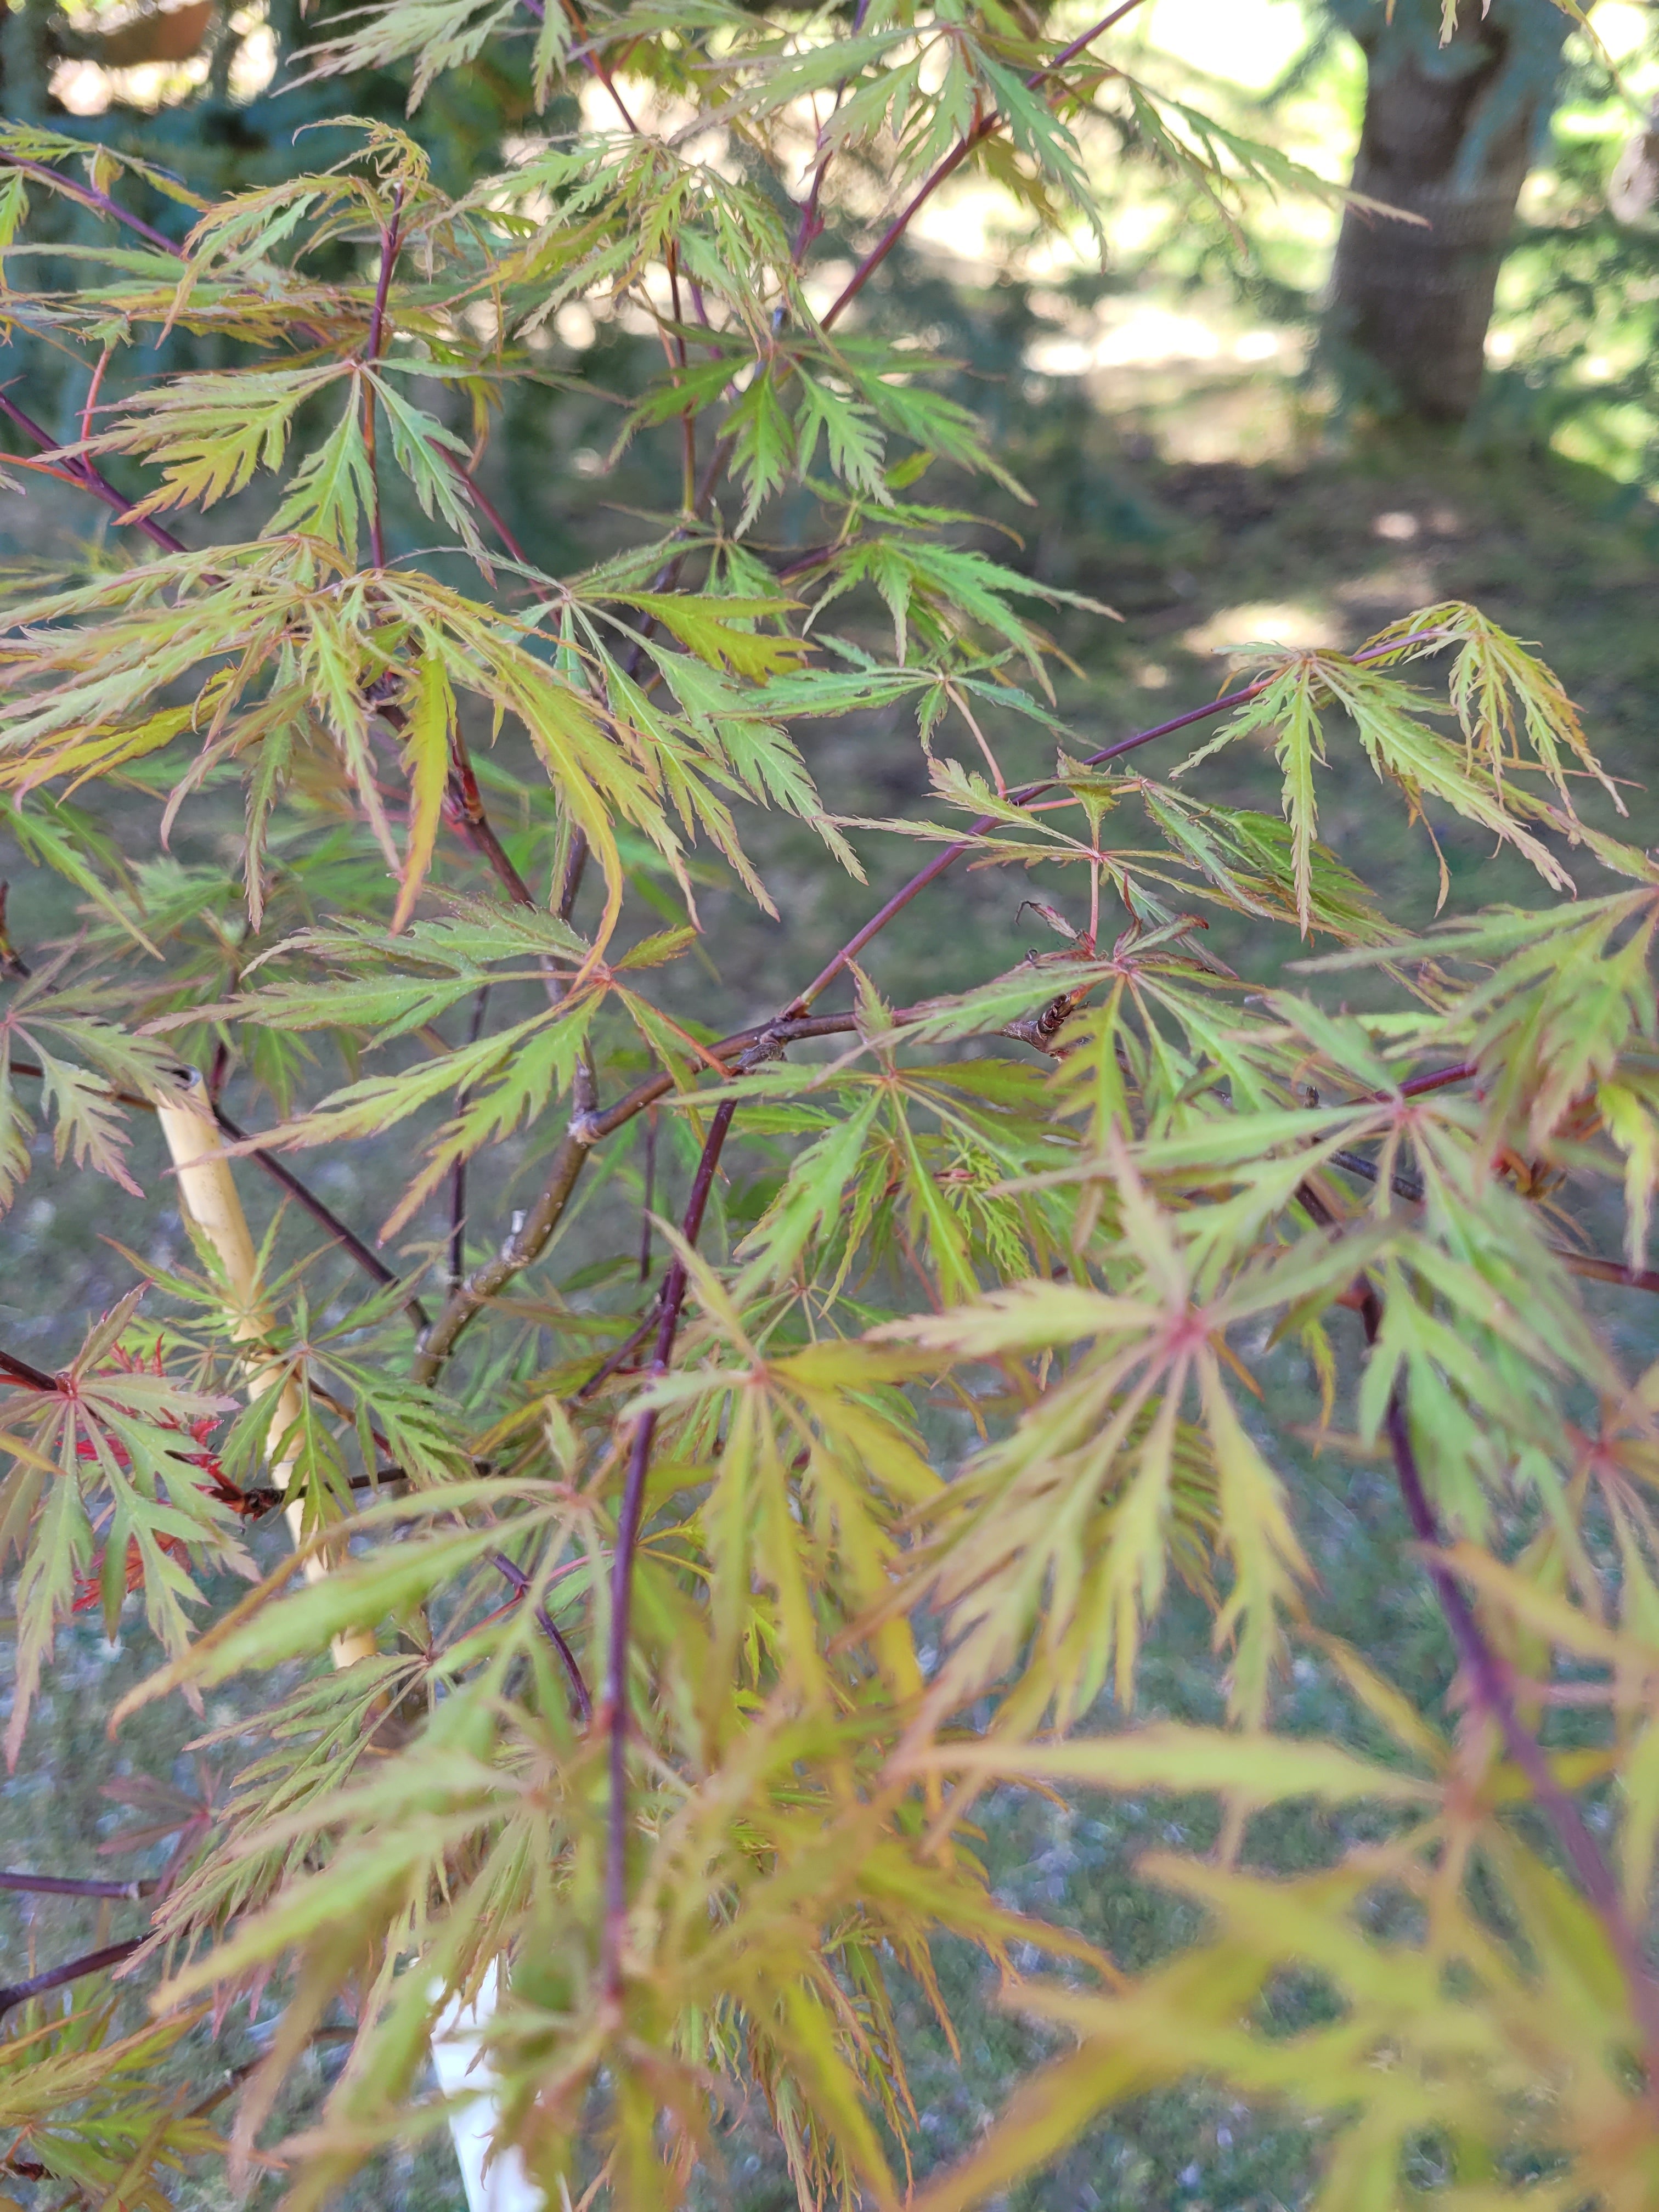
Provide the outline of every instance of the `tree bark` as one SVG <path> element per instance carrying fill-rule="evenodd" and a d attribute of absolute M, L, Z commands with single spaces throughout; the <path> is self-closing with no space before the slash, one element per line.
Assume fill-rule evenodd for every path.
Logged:
<path fill-rule="evenodd" d="M 1390 21 L 1383 0 L 1334 0 L 1334 12 L 1366 52 L 1369 88 L 1353 189 L 1425 220 L 1425 228 L 1348 209 L 1342 222 L 1325 323 L 1326 355 L 1351 386 L 1386 409 L 1440 421 L 1462 421 L 1478 398 L 1498 274 L 1511 232 L 1519 191 L 1550 120 L 1570 18 L 1550 0 L 1493 0 L 1484 16 L 1474 0 L 1464 0 L 1452 38 L 1440 43 L 1440 0 L 1395 0 Z"/>

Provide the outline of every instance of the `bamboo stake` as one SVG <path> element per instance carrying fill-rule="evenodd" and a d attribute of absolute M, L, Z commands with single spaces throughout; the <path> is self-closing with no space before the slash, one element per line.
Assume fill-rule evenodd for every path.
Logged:
<path fill-rule="evenodd" d="M 216 1254 L 237 1304 L 233 1311 L 233 1334 L 239 1343 L 258 1344 L 268 1337 L 272 1316 L 258 1294 L 256 1253 L 232 1170 L 199 1072 L 191 1070 L 179 1104 L 158 1104 L 158 1118 L 174 1165 L 182 1208 Z M 304 1411 L 300 1389 L 278 1363 L 254 1356 L 244 1364 L 247 1401 L 253 1405 L 274 1389 L 279 1392 L 270 1431 L 274 1453 L 270 1479 L 279 1493 L 286 1490 L 299 1455 L 297 1441 L 283 1450 L 283 1439 L 298 1437 Z M 336 1638 L 332 1649 L 336 1668 L 344 1668 L 375 1653 L 373 1633 L 356 1630 Z M 285 1516 L 296 1547 L 303 1540 L 304 1501 L 295 1498 L 285 1507 Z M 330 1571 L 327 1558 L 314 1552 L 304 1559 L 302 1571 L 308 1581 L 319 1581 Z"/>
<path fill-rule="evenodd" d="M 232 1316 L 233 1334 L 238 1343 L 261 1344 L 269 1335 L 271 1316 L 258 1293 L 257 1257 L 229 1160 L 199 1072 L 191 1070 L 178 1104 L 158 1104 L 158 1118 L 175 1168 L 182 1208 L 216 1255 L 236 1304 Z M 489 2158 L 498 2107 L 494 2075 L 477 2049 L 498 1999 L 498 1970 L 492 1966 L 475 2005 L 465 2008 L 453 2002 L 434 2028 L 432 2043 L 434 2072 L 447 2097 L 471 2099 L 451 2112 L 450 2124 L 470 2212 L 542 2212 L 545 2199 L 529 2178 L 515 2149 Z M 273 1441 L 272 1486 L 285 1491 L 298 1458 L 297 1444 L 282 1451 L 282 1439 L 298 1437 L 304 1408 L 299 1387 L 277 1363 L 255 1353 L 243 1365 L 249 1404 L 278 1390 L 270 1432 Z M 331 1654 L 340 1669 L 376 1651 L 373 1632 L 357 1630 L 334 1639 Z M 284 1510 L 296 1547 L 303 1541 L 304 1501 L 295 1498 Z M 326 1555 L 313 1553 L 304 1559 L 302 1571 L 309 1581 L 321 1581 L 331 1570 Z"/>

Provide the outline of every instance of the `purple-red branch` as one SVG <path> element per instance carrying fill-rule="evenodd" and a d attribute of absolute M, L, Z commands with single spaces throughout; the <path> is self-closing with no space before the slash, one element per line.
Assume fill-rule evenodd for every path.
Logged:
<path fill-rule="evenodd" d="M 846 93 L 848 80 L 844 78 L 837 87 L 829 119 L 818 127 L 816 136 L 814 166 L 808 192 L 803 203 L 792 249 L 792 264 L 798 270 L 824 226 L 818 212 L 823 186 L 835 149 L 823 145 L 825 129 L 839 110 Z M 854 38 L 861 34 L 871 0 L 858 0 L 849 34 Z M 1130 4 L 1139 4 L 1139 0 L 1130 0 Z"/>
<path fill-rule="evenodd" d="M 161 550 L 178 555 L 187 550 L 183 540 L 152 517 L 131 513 L 133 502 L 123 495 L 85 455 L 63 455 L 56 461 L 55 472 L 88 491 L 113 510 L 122 521 L 139 529 Z M 62 453 L 56 440 L 0 390 L 0 410 L 46 454 L 58 456 Z"/>
<path fill-rule="evenodd" d="M 87 1899 L 139 1900 L 153 1893 L 160 1886 L 155 1880 L 143 1879 L 123 1882 L 109 1879 L 60 1877 L 19 1871 L 0 1871 L 0 1892 L 46 1894 Z"/>
<path fill-rule="evenodd" d="M 183 258 L 183 249 L 99 190 L 66 177 L 46 164 L 37 162 L 9 151 L 0 150 L 0 161 L 20 171 L 47 183 L 96 211 L 125 226 L 155 248 L 174 258 Z"/>
<path fill-rule="evenodd" d="M 592 1698 L 585 1678 L 572 1648 L 543 1602 L 535 1604 L 533 1618 L 556 1650 L 566 1671 L 580 1717 L 585 1727 L 592 1717 Z M 520 1600 L 531 1589 L 531 1577 L 503 1553 L 493 1550 L 487 1556 L 489 1564 L 507 1581 Z"/>
<path fill-rule="evenodd" d="M 1474 1703 L 1498 1727 L 1510 1758 L 1531 1786 L 1534 1802 L 1547 1819 L 1600 1923 L 1627 1985 L 1632 2013 L 1642 2037 L 1650 2097 L 1659 2097 L 1659 1991 L 1640 1939 L 1626 1911 L 1617 1881 L 1574 1799 L 1559 1783 L 1541 1746 L 1521 1720 L 1504 1666 L 1487 1642 L 1466 1593 L 1443 1558 L 1443 1534 L 1425 1486 L 1411 1436 L 1403 1389 L 1396 1385 L 1389 1403 L 1384 1423 L 1400 1492 L 1413 1534 L 1420 1545 Z M 1382 1303 L 1374 1285 L 1364 1284 L 1362 1313 L 1368 1346 L 1375 1348 L 1382 1327 Z"/>
<path fill-rule="evenodd" d="M 0 1987 L 0 2019 L 20 2004 L 124 1961 L 137 1950 L 147 1938 L 138 1937 L 106 1946 L 16 1984 Z"/>
<path fill-rule="evenodd" d="M 0 1351 L 0 1375 L 21 1387 L 40 1394 L 55 1394 L 59 1387 L 58 1380 L 31 1364 L 3 1351 Z"/>
<path fill-rule="evenodd" d="M 859 294 L 902 238 L 920 210 L 976 148 L 1004 125 L 1005 118 L 999 110 L 980 114 L 972 127 L 939 162 L 854 271 L 844 288 L 822 319 L 823 328 L 830 327 Z M 1141 3 L 1143 0 L 1121 0 L 1121 3 L 1025 78 L 1025 88 L 1034 92 L 1052 75 Z"/>
<path fill-rule="evenodd" d="M 974 841 L 995 824 L 996 817 L 984 814 L 973 822 L 963 837 L 949 846 L 899 889 L 839 951 L 806 988 L 793 1000 L 778 1019 L 786 1022 L 805 1012 L 823 990 L 887 924 L 926 888 L 974 847 Z M 1158 739 L 1253 700 L 1276 681 L 1283 671 L 1277 670 L 1212 701 L 1085 756 L 1081 766 L 1100 766 Z M 1355 665 L 1395 655 L 1410 644 L 1431 641 L 1437 634 L 1426 630 L 1415 638 L 1369 647 L 1351 657 Z M 1007 804 L 1024 808 L 1057 787 L 1051 777 L 1007 793 Z"/>
<path fill-rule="evenodd" d="M 628 1670 L 634 1562 L 639 1540 L 657 1411 L 649 1407 L 637 1419 L 618 1516 L 613 1553 L 605 1695 L 609 1735 L 609 1810 L 603 1970 L 606 1995 L 613 2002 L 620 1998 L 627 1905 L 627 1801 Z M 720 1104 L 709 1126 L 681 1225 L 686 1245 L 696 1245 L 722 1151 L 735 1111 L 734 1100 Z M 677 1255 L 665 1280 L 651 1374 L 655 1378 L 668 1374 L 689 1277 L 684 1259 Z"/>

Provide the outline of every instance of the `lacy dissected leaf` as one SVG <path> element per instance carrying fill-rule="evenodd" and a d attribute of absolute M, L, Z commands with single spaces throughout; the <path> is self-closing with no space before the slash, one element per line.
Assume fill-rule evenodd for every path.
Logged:
<path fill-rule="evenodd" d="M 241 1493 L 222 1474 L 210 1439 L 229 1401 L 189 1388 L 120 1347 L 140 1294 L 135 1293 L 92 1331 L 76 1359 L 46 1392 L 9 1388 L 0 1445 L 12 1460 L 0 1497 L 0 1548 L 18 1557 L 16 1690 L 6 1740 L 8 1763 L 16 1764 L 35 1691 L 57 1634 L 82 1592 L 101 1601 L 106 1624 L 112 1626 L 130 1584 L 141 1588 L 149 1626 L 166 1648 L 177 1653 L 190 1639 L 188 1609 L 203 1603 L 193 1571 L 201 1563 L 246 1571 L 250 1565 L 237 1533 Z"/>

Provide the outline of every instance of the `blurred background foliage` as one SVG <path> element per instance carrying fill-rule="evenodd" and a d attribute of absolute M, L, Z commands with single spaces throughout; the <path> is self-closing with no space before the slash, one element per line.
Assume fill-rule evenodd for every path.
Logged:
<path fill-rule="evenodd" d="M 1525 158 L 1501 232 L 1483 374 L 1462 420 L 1424 422 L 1408 392 L 1325 310 L 1340 217 L 1297 193 L 1253 195 L 1246 220 L 1175 193 L 1153 149 L 1124 120 L 1107 185 L 1109 252 L 1037 242 L 996 190 L 971 181 L 941 195 L 867 294 L 869 316 L 943 345 L 1004 458 L 1036 496 L 987 518 L 1022 535 L 1003 557 L 1118 607 L 1123 624 L 1060 627 L 1076 664 L 1060 702 L 1073 729 L 1095 742 L 1158 720 L 1215 688 L 1218 653 L 1254 639 L 1349 643 L 1413 606 L 1458 596 L 1547 646 L 1608 763 L 1638 784 L 1652 781 L 1659 654 L 1650 613 L 1659 532 L 1659 216 L 1608 211 L 1608 183 L 1659 84 L 1659 9 L 1604 0 L 1564 40 L 1550 0 L 1493 0 L 1492 34 L 1534 30 L 1464 70 L 1525 126 Z M 173 9 L 0 0 L 0 113 L 140 153 L 208 195 L 271 181 L 298 165 L 294 135 L 342 113 L 402 119 L 408 86 L 395 72 L 308 87 L 296 62 L 343 7 L 191 0 Z M 50 1686 L 28 1755 L 0 1804 L 0 1858 L 9 1863 L 151 1870 L 170 1846 L 143 1833 L 216 1785 L 185 1747 L 188 1717 L 155 1707 L 112 1746 L 100 1716 L 151 1662 L 141 1640 L 112 1648 L 88 1619 Z M 1367 119 L 1368 63 L 1354 30 L 1376 27 L 1382 0 L 1148 0 L 1135 20 L 1135 63 L 1154 82 L 1340 179 L 1351 173 Z M 644 374 L 638 337 L 574 306 L 554 319 L 537 385 L 512 386 L 481 479 L 544 566 L 556 571 L 612 544 L 659 476 L 647 445 L 611 462 L 617 402 Z M 1010 2202 L 1042 2212 L 1182 2206 L 1194 2212 L 1274 2212 L 1304 2196 L 1315 2148 L 1302 2130 L 1193 2089 L 1124 2110 Z M 179 1257 L 184 1238 L 157 1159 L 137 1200 L 42 1165 L 9 1231 L 0 1325 L 16 1350 L 49 1362 L 132 1280 L 121 1246 L 160 1266 Z M 1165 1804 L 1066 1807 L 1025 1797 L 988 1817 L 986 1854 L 1000 1895 L 1076 1924 L 1133 1967 L 1182 1940 L 1183 1907 L 1152 1901 L 1127 1870 L 1149 1844 L 1200 1840 Z M 1308 1460 L 1291 1472 L 1310 1513 L 1328 1617 L 1380 1621 L 1395 1680 L 1425 1707 L 1444 1692 L 1452 1658 L 1380 1469 Z M 919 1996 L 908 2024 L 926 2150 L 941 2161 L 966 2147 L 1038 2045 L 1032 2033 L 974 2002 L 964 1962 L 940 1961 L 950 2008 L 974 2023 L 958 2058 L 942 2046 Z M 467 70 L 442 76 L 412 122 L 447 188 L 570 118 L 532 113 L 524 38 L 494 37 Z M 967 876 L 881 941 L 878 978 L 897 1000 L 960 987 L 1030 942 L 1005 884 Z M 805 835 L 780 827 L 768 877 L 790 891 L 787 933 L 709 903 L 727 966 L 763 1010 L 841 933 Z M 1337 764 L 1321 826 L 1406 921 L 1432 910 L 1434 866 L 1357 765 Z M 926 788 L 915 744 L 874 716 L 838 734 L 814 768 L 830 806 L 896 805 Z M 1214 1718 L 1205 1619 L 1176 1602 L 1163 1619 L 1141 1711 Z M 122 1909 L 5 1899 L 7 1941 L 30 1960 L 94 1943 Z M 366 2171 L 349 2203 L 453 2210 L 461 2196 L 447 2146 Z M 61 436 L 72 437 L 85 393 L 42 345 L 0 356 L 0 381 Z M 76 924 L 70 888 L 0 847 L 18 942 L 30 951 Z M 72 496 L 35 483 L 6 509 L 15 546 L 39 555 L 101 527 Z M 325 1196 L 355 1219 L 377 1220 L 402 1165 L 362 1147 L 319 1177 Z M 724 2212 L 776 2212 L 793 2197 L 762 2145 L 734 2154 Z M 1447 859 L 1483 899 L 1529 896 L 1513 866 L 1454 830 Z M 1310 1666 L 1288 1688 L 1288 1726 L 1348 1727 Z M 1212 790 L 1233 804 L 1267 795 L 1272 763 L 1231 751 Z M 99 228 L 60 201 L 36 212 L 41 234 L 89 243 Z M 130 204 L 174 238 L 189 228 L 188 206 L 133 188 Z M 1317 1863 L 1330 1844 L 1314 1817 L 1280 1840 L 1285 1863 Z M 1398 0 L 1397 33 L 1422 53 L 1425 0 Z M 189 2182 L 179 2203 L 217 2209 L 222 2185 Z M 601 1206 L 579 1229 L 602 1263 L 608 1222 Z M 112 376 L 150 377 L 156 361 L 136 352 Z M 1655 842 L 1650 802 L 1632 797 L 1637 822 Z M 818 281 L 838 281 L 833 238 Z"/>

